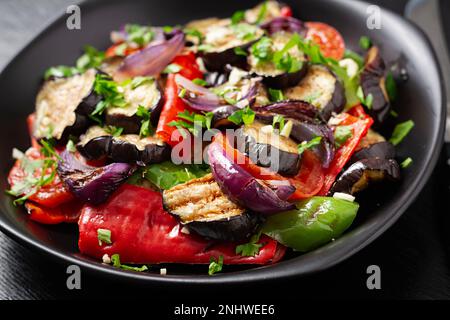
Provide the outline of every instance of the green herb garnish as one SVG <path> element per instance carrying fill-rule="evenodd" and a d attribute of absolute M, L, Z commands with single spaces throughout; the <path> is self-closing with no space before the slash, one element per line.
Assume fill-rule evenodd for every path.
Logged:
<path fill-rule="evenodd" d="M 243 124 L 248 125 L 249 125 L 254 122 L 255 116 L 255 112 L 248 106 L 235 112 L 227 118 L 230 121 L 237 125 Z"/>
<path fill-rule="evenodd" d="M 208 273 L 210 276 L 218 272 L 222 271 L 223 263 L 223 257 L 221 254 L 216 262 L 215 257 L 211 257 L 210 259 L 210 263 L 208 271 Z"/>
<path fill-rule="evenodd" d="M 302 155 L 304 151 L 320 144 L 321 143 L 322 137 L 319 136 L 314 138 L 309 141 L 305 141 L 298 145 L 298 154 Z"/>
<path fill-rule="evenodd" d="M 372 42 L 370 38 L 366 36 L 362 36 L 359 41 L 359 44 L 362 49 L 367 50 L 372 46 Z"/>
<path fill-rule="evenodd" d="M 364 94 L 363 90 L 361 86 L 359 86 L 357 90 L 356 94 L 360 102 L 365 105 L 368 109 L 371 109 L 373 102 L 373 96 L 370 92 L 367 96 L 364 96 Z"/>
<path fill-rule="evenodd" d="M 206 128 L 208 131 L 211 127 L 211 123 L 213 115 L 212 111 L 201 114 L 196 113 L 185 110 L 186 111 L 178 113 L 178 118 L 183 119 L 181 120 L 176 120 L 172 121 L 167 125 L 172 126 L 179 128 L 185 128 L 195 136 L 196 136 L 200 133 L 202 128 Z M 189 122 L 184 121 L 182 120 L 186 120 Z"/>
<path fill-rule="evenodd" d="M 152 28 L 148 26 L 144 26 L 136 24 L 129 24 L 125 25 L 125 30 L 128 36 L 127 37 L 127 42 L 130 43 L 134 43 L 138 45 L 140 47 L 142 47 L 149 43 L 153 39 L 154 35 Z"/>
<path fill-rule="evenodd" d="M 151 124 L 150 117 L 151 119 L 151 112 L 143 106 L 139 105 L 137 110 L 136 115 L 141 118 L 141 125 L 139 135 L 142 137 L 147 137 L 153 134 L 154 130 L 154 129 Z"/>
<path fill-rule="evenodd" d="M 232 25 L 238 24 L 240 22 L 244 20 L 245 16 L 245 11 L 239 10 L 241 11 L 237 11 L 232 15 L 231 20 Z"/>
<path fill-rule="evenodd" d="M 97 228 L 97 235 L 100 247 L 102 244 L 103 243 L 108 244 L 112 244 L 111 237 L 111 231 L 108 229 L 103 229 L 99 228 L 98 230 Z"/>
<path fill-rule="evenodd" d="M 414 126 L 414 122 L 411 120 L 409 120 L 402 123 L 398 124 L 397 124 L 389 141 L 390 142 L 394 145 L 398 145 L 409 133 Z"/>
<path fill-rule="evenodd" d="M 204 80 L 199 78 L 195 78 L 197 79 L 192 80 L 193 83 L 197 85 L 203 86 L 207 86 L 209 84 Z"/>
<path fill-rule="evenodd" d="M 347 126 L 339 126 L 335 128 L 334 134 L 335 144 L 337 148 L 341 147 L 344 143 L 345 144 L 348 139 L 352 137 L 353 134 L 352 131 L 351 127 Z"/>
<path fill-rule="evenodd" d="M 281 90 L 269 88 L 268 90 L 269 96 L 271 102 L 278 102 L 284 100 L 284 96 L 282 91 Z"/>
<path fill-rule="evenodd" d="M 164 69 L 162 73 L 166 74 L 177 73 L 183 68 L 177 64 L 174 63 L 170 64 Z"/>
<path fill-rule="evenodd" d="M 400 165 L 403 169 L 405 169 L 409 167 L 413 162 L 412 158 L 410 157 L 406 158 Z"/>
<path fill-rule="evenodd" d="M 254 256 L 258 254 L 260 249 L 263 245 L 263 244 L 258 243 L 261 235 L 261 231 L 257 234 L 253 235 L 248 243 L 236 246 L 236 251 L 235 249 L 236 254 L 241 254 L 241 256 Z"/>
<path fill-rule="evenodd" d="M 147 269 L 149 268 L 145 265 L 140 266 L 142 267 L 135 267 L 127 265 L 121 264 L 120 257 L 120 255 L 118 254 L 113 254 L 111 257 L 111 261 L 114 267 L 119 268 L 125 270 L 141 272 L 149 270 Z"/>

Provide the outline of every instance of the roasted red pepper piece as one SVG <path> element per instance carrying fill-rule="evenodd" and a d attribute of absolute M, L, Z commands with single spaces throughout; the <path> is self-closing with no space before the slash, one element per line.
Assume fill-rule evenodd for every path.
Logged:
<path fill-rule="evenodd" d="M 337 151 L 331 164 L 325 175 L 324 185 L 318 194 L 321 195 L 326 195 L 336 179 L 337 175 L 341 172 L 345 165 L 349 160 L 356 149 L 360 141 L 367 133 L 373 123 L 373 119 L 365 113 L 361 106 L 355 106 L 346 113 L 342 113 L 336 116 L 335 120 L 339 122 L 339 126 L 349 126 L 352 130 L 352 137 L 347 140 Z"/>
<path fill-rule="evenodd" d="M 64 203 L 66 203 L 74 199 L 74 196 L 68 191 L 60 180 L 56 175 L 54 179 L 51 183 L 40 188 L 36 193 L 29 197 L 29 200 L 37 203 L 42 206 L 50 208 L 54 208 Z M 17 160 L 8 175 L 8 182 L 12 188 L 15 184 L 20 183 L 27 177 L 21 166 L 21 161 Z M 43 158 L 43 156 L 38 149 L 32 147 L 26 151 L 25 156 L 32 160 L 37 160 Z M 35 173 L 36 178 L 41 175 L 41 169 L 37 169 Z"/>
<path fill-rule="evenodd" d="M 156 131 L 157 135 L 167 143 L 172 146 L 178 144 L 182 139 L 182 134 L 178 135 L 179 139 L 173 139 L 172 134 L 178 129 L 175 127 L 167 125 L 173 121 L 178 120 L 178 114 L 189 108 L 178 95 L 178 88 L 175 79 L 175 74 L 169 74 L 166 83 L 164 94 L 164 100 L 165 102 L 161 112 Z M 194 54 L 192 52 L 175 57 L 172 63 L 178 64 L 181 68 L 179 74 L 191 80 L 198 78 L 203 78 L 203 75 L 199 68 Z"/>
<path fill-rule="evenodd" d="M 29 214 L 30 219 L 37 222 L 44 224 L 74 223 L 77 223 L 83 204 L 76 200 L 70 202 L 66 203 L 54 208 L 50 208 L 36 204 L 32 202 L 26 202 L 25 206 Z"/>
<path fill-rule="evenodd" d="M 99 259 L 105 254 L 120 254 L 121 262 L 128 263 L 144 264 L 151 263 L 170 263 L 209 264 L 211 256 L 217 258 L 222 254 L 225 264 L 266 264 L 275 262 L 281 259 L 285 251 L 285 247 L 279 245 L 276 241 L 262 235 L 260 243 L 264 244 L 261 248 L 259 254 L 253 257 L 243 257 L 235 253 L 236 244 L 229 243 L 223 244 L 217 244 L 206 240 L 193 234 L 188 234 L 181 232 L 181 226 L 177 220 L 163 209 L 161 194 L 152 190 L 132 185 L 125 184 L 121 186 L 105 204 L 95 207 L 88 205 L 84 206 L 79 221 L 79 248 L 81 253 Z M 97 229 L 107 229 L 111 231 L 111 245 L 105 244 L 99 245 Z"/>

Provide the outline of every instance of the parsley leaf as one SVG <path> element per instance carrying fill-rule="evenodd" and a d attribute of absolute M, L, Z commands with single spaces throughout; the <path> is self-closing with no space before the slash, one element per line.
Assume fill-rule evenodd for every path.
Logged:
<path fill-rule="evenodd" d="M 167 125 L 172 126 L 179 127 L 187 129 L 191 133 L 196 136 L 200 133 L 202 128 L 206 128 L 207 130 L 211 129 L 211 125 L 213 114 L 212 112 L 206 112 L 202 114 L 197 113 L 193 112 L 192 113 L 186 110 L 184 112 L 180 112 L 177 117 L 182 120 L 176 120 L 172 121 Z M 183 120 L 187 120 L 189 122 L 183 121 Z"/>
<path fill-rule="evenodd" d="M 279 129 L 280 133 L 282 131 L 285 125 L 285 118 L 281 115 L 275 115 L 273 118 L 272 127 L 275 129 Z"/>
<path fill-rule="evenodd" d="M 397 96 L 397 87 L 396 82 L 393 76 L 392 72 L 388 72 L 385 79 L 385 85 L 388 96 L 391 102 L 396 100 Z"/>
<path fill-rule="evenodd" d="M 298 145 L 298 154 L 300 154 L 301 155 L 304 151 L 320 144 L 321 142 L 322 137 L 318 136 L 309 141 L 305 141 Z"/>
<path fill-rule="evenodd" d="M 269 96 L 271 102 L 278 102 L 284 100 L 284 96 L 282 91 L 281 90 L 269 88 L 268 90 Z"/>
<path fill-rule="evenodd" d="M 247 56 L 248 54 L 245 50 L 240 47 L 236 47 L 233 49 L 235 54 L 239 56 Z"/>
<path fill-rule="evenodd" d="M 257 59 L 258 63 L 260 62 L 264 62 L 271 61 L 273 57 L 273 52 L 272 45 L 273 43 L 271 39 L 267 37 L 262 37 L 262 38 L 252 45 L 250 49 L 251 54 Z"/>
<path fill-rule="evenodd" d="M 136 115 L 142 119 L 141 121 L 141 125 L 139 135 L 142 137 L 147 137 L 153 134 L 154 130 L 154 129 L 151 124 L 150 118 L 151 116 L 151 112 L 144 107 L 140 105 L 139 105 L 137 110 Z"/>
<path fill-rule="evenodd" d="M 103 229 L 99 228 L 98 230 L 97 228 L 97 235 L 100 247 L 102 244 L 103 243 L 108 244 L 112 244 L 111 237 L 111 230 L 107 229 Z"/>
<path fill-rule="evenodd" d="M 263 245 L 263 244 L 258 243 L 260 238 L 261 232 L 257 234 L 253 235 L 248 243 L 240 245 L 237 246 L 235 250 L 236 254 L 241 254 L 241 256 L 254 256 L 258 254 L 260 249 Z"/>
<path fill-rule="evenodd" d="M 74 143 L 73 140 L 69 139 L 66 145 L 66 150 L 72 153 L 76 152 L 76 148 Z"/>
<path fill-rule="evenodd" d="M 127 34 L 127 42 L 130 43 L 134 43 L 141 47 L 145 46 L 147 44 L 153 39 L 154 35 L 152 28 L 148 26 L 144 26 L 136 24 L 129 24 L 125 25 L 125 30 Z"/>
<path fill-rule="evenodd" d="M 198 78 L 194 78 L 196 79 L 192 80 L 193 83 L 197 85 L 203 86 L 207 86 L 208 84 L 205 80 Z"/>
<path fill-rule="evenodd" d="M 77 69 L 81 72 L 83 72 L 90 68 L 96 68 L 100 66 L 103 62 L 105 58 L 105 53 L 102 51 L 100 51 L 95 48 L 91 46 L 85 46 L 84 50 L 85 52 L 84 54 L 77 59 L 76 64 Z"/>
<path fill-rule="evenodd" d="M 372 46 L 372 42 L 370 38 L 366 36 L 362 36 L 359 41 L 359 44 L 362 49 L 367 50 Z"/>
<path fill-rule="evenodd" d="M 252 124 L 255 118 L 255 112 L 248 106 L 243 109 L 238 110 L 231 114 L 227 119 L 237 125 L 243 124 L 247 125 Z"/>
<path fill-rule="evenodd" d="M 405 169 L 409 167 L 413 162 L 412 158 L 410 157 L 407 158 L 400 164 L 401 168 Z"/>
<path fill-rule="evenodd" d="M 117 127 L 109 125 L 104 127 L 105 131 L 115 137 L 117 137 L 121 135 L 124 129 L 125 128 L 119 127 Z"/>
<path fill-rule="evenodd" d="M 352 131 L 351 127 L 347 126 L 337 126 L 334 133 L 335 144 L 337 148 L 341 147 L 344 143 L 345 144 L 348 139 L 352 137 L 353 134 Z"/>
<path fill-rule="evenodd" d="M 195 29 L 189 29 L 187 28 L 182 31 L 188 36 L 194 37 L 198 39 L 198 42 L 199 44 L 203 41 L 204 37 L 204 36 L 199 30 Z"/>
<path fill-rule="evenodd" d="M 140 266 L 142 267 L 135 267 L 122 264 L 121 263 L 119 254 L 113 254 L 111 257 L 111 261 L 114 267 L 119 268 L 125 270 L 141 272 L 149 270 L 147 269 L 149 268 L 145 265 Z"/>
<path fill-rule="evenodd" d="M 97 74 L 94 84 L 94 89 L 95 93 L 102 96 L 104 98 L 96 106 L 95 110 L 90 114 L 93 116 L 97 115 L 101 115 L 107 108 L 112 107 L 125 107 L 127 104 L 124 95 L 119 88 L 119 85 L 106 75 L 102 74 Z"/>
<path fill-rule="evenodd" d="M 133 90 L 144 84 L 151 83 L 155 80 L 153 79 L 155 78 L 149 77 L 138 76 L 134 78 L 133 79 L 131 82 L 131 89 L 133 89 Z"/>
<path fill-rule="evenodd" d="M 177 73 L 181 70 L 181 66 L 177 65 L 179 64 L 171 63 L 173 64 L 170 64 L 161 72 L 165 74 Z"/>
<path fill-rule="evenodd" d="M 398 124 L 397 124 L 389 141 L 390 142 L 394 145 L 398 145 L 409 133 L 414 126 L 414 122 L 411 120 L 409 120 L 402 123 Z"/>
<path fill-rule="evenodd" d="M 365 98 L 363 90 L 361 86 L 359 86 L 357 90 L 356 94 L 360 102 L 365 105 L 368 109 L 371 109 L 373 102 L 373 96 L 370 92 Z"/>
<path fill-rule="evenodd" d="M 261 7 L 258 14 L 257 18 L 255 22 L 257 24 L 259 24 L 263 22 L 267 14 L 268 1 L 265 1 L 262 5 L 261 3 Z"/>
<path fill-rule="evenodd" d="M 223 257 L 221 254 L 216 262 L 215 257 L 211 257 L 210 259 L 210 263 L 208 271 L 208 273 L 210 276 L 218 272 L 222 271 L 223 263 Z"/>
<path fill-rule="evenodd" d="M 232 15 L 231 20 L 232 25 L 238 24 L 240 22 L 244 20 L 245 16 L 245 11 L 239 10 L 241 11 L 237 11 Z"/>
<path fill-rule="evenodd" d="M 79 73 L 79 69 L 72 67 L 61 65 L 59 66 L 52 67 L 48 69 L 47 69 L 44 75 L 44 79 L 47 80 L 51 77 L 69 77 Z"/>

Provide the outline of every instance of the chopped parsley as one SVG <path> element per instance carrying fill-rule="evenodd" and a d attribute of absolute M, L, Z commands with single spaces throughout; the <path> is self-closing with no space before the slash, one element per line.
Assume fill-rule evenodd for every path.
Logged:
<path fill-rule="evenodd" d="M 344 143 L 345 144 L 348 139 L 352 137 L 353 134 L 352 131 L 351 127 L 347 126 L 339 126 L 335 128 L 334 134 L 335 144 L 337 148 L 341 147 Z"/>
<path fill-rule="evenodd" d="M 194 78 L 196 79 L 192 80 L 193 83 L 197 85 L 203 86 L 207 86 L 208 84 L 205 80 L 198 78 Z"/>
<path fill-rule="evenodd" d="M 108 76 L 103 74 L 97 74 L 94 84 L 94 89 L 95 93 L 102 96 L 103 98 L 96 106 L 95 110 L 91 114 L 91 116 L 101 115 L 107 108 L 112 107 L 125 107 L 127 104 L 123 92 L 119 89 L 119 85 Z"/>
<path fill-rule="evenodd" d="M 246 256 L 248 257 L 252 256 L 256 256 L 259 252 L 260 248 L 264 245 L 259 243 L 258 243 L 260 238 L 261 232 L 257 234 L 253 235 L 250 239 L 248 243 L 240 245 L 237 246 L 235 250 L 236 254 L 240 254 L 242 256 Z"/>
<path fill-rule="evenodd" d="M 258 28 L 252 25 L 245 23 L 237 23 L 239 24 L 232 25 L 230 26 L 237 38 L 247 41 L 249 41 L 254 40 L 257 36 L 258 32 Z"/>
<path fill-rule="evenodd" d="M 223 263 L 223 257 L 221 254 L 217 260 L 213 257 L 210 258 L 210 262 L 209 266 L 208 273 L 210 276 L 213 275 L 218 272 L 222 271 Z"/>
<path fill-rule="evenodd" d="M 248 54 L 245 50 L 240 47 L 236 47 L 233 49 L 235 54 L 239 56 L 247 56 Z"/>
<path fill-rule="evenodd" d="M 142 85 L 146 84 L 150 84 L 153 83 L 154 79 L 155 78 L 149 77 L 138 76 L 132 79 L 130 85 L 131 85 L 131 89 L 135 89 Z"/>
<path fill-rule="evenodd" d="M 78 68 L 61 65 L 62 66 L 57 66 L 47 69 L 44 75 L 44 79 L 47 80 L 51 77 L 69 77 L 79 73 L 80 72 Z"/>
<path fill-rule="evenodd" d="M 139 135 L 142 137 L 147 137 L 154 133 L 154 129 L 151 124 L 150 118 L 151 116 L 151 112 L 143 106 L 139 105 L 137 110 L 136 115 L 141 118 L 141 125 Z"/>
<path fill-rule="evenodd" d="M 252 124 L 255 118 L 255 112 L 248 106 L 244 108 L 234 112 L 234 113 L 230 115 L 227 119 L 237 125 L 243 124 L 247 125 Z"/>
<path fill-rule="evenodd" d="M 390 114 L 392 117 L 396 118 L 400 115 L 394 110 L 392 110 L 391 109 Z"/>
<path fill-rule="evenodd" d="M 125 270 L 141 272 L 149 270 L 147 269 L 149 268 L 145 265 L 140 266 L 142 267 L 135 267 L 127 265 L 122 264 L 120 260 L 120 255 L 118 254 L 113 254 L 111 257 L 111 263 L 112 263 L 114 267 L 119 268 Z"/>
<path fill-rule="evenodd" d="M 206 112 L 202 114 L 191 112 L 185 110 L 184 112 L 180 112 L 177 117 L 183 120 L 176 120 L 172 121 L 167 125 L 177 127 L 178 129 L 185 128 L 195 136 L 198 136 L 202 128 L 206 128 L 207 130 L 211 129 L 211 124 L 213 113 L 211 112 Z"/>
<path fill-rule="evenodd" d="M 409 167 L 413 162 L 412 158 L 410 157 L 407 158 L 400 164 L 401 168 L 405 169 Z"/>
<path fill-rule="evenodd" d="M 393 76 L 392 72 L 388 72 L 385 79 L 385 85 L 386 91 L 388 95 L 390 101 L 395 101 L 397 98 L 397 87 L 396 82 Z"/>
<path fill-rule="evenodd" d="M 281 90 L 269 88 L 268 90 L 269 96 L 271 102 L 278 102 L 284 100 L 284 96 L 282 91 Z"/>
<path fill-rule="evenodd" d="M 271 61 L 273 58 L 273 52 L 272 45 L 273 43 L 271 39 L 267 37 L 262 37 L 262 38 L 252 45 L 250 49 L 251 54 L 257 59 L 257 63 Z"/>
<path fill-rule="evenodd" d="M 238 24 L 240 22 L 244 20 L 245 16 L 245 11 L 239 10 L 241 11 L 237 11 L 232 15 L 231 20 L 232 25 Z"/>
<path fill-rule="evenodd" d="M 72 153 L 76 152 L 76 148 L 74 143 L 73 140 L 69 139 L 66 145 L 66 150 Z"/>
<path fill-rule="evenodd" d="M 308 141 L 304 141 L 300 144 L 298 146 L 298 154 L 302 155 L 304 151 L 320 144 L 322 139 L 322 137 L 318 136 Z"/>
<path fill-rule="evenodd" d="M 91 46 L 85 46 L 84 49 L 85 53 L 77 59 L 76 64 L 77 69 L 81 72 L 83 72 L 91 68 L 96 68 L 100 66 L 103 62 L 105 58 L 105 53 L 102 51 L 100 51 L 95 48 Z"/>
<path fill-rule="evenodd" d="M 285 125 L 285 118 L 281 115 L 275 115 L 273 118 L 272 126 L 274 129 L 278 129 L 281 132 L 283 129 Z"/>
<path fill-rule="evenodd" d="M 372 46 L 372 42 L 370 38 L 366 36 L 362 36 L 359 41 L 359 45 L 362 49 L 367 50 Z"/>
<path fill-rule="evenodd" d="M 166 74 L 177 73 L 181 70 L 181 66 L 177 65 L 179 64 L 171 63 L 173 64 L 170 64 L 164 69 L 162 73 Z"/>
<path fill-rule="evenodd" d="M 393 132 L 391 138 L 388 140 L 394 145 L 398 145 L 409 133 L 414 126 L 414 122 L 411 120 L 407 120 L 409 121 L 406 121 L 396 125 Z"/>
<path fill-rule="evenodd" d="M 111 237 L 111 231 L 108 229 L 103 229 L 99 228 L 98 230 L 97 228 L 97 235 L 100 247 L 103 243 L 108 244 L 112 244 Z"/>
<path fill-rule="evenodd" d="M 257 24 L 259 24 L 263 22 L 267 14 L 268 1 L 265 1 L 261 6 L 260 10 L 259 10 L 257 18 L 255 22 Z"/>
<path fill-rule="evenodd" d="M 117 127 L 110 125 L 106 126 L 105 125 L 104 129 L 107 133 L 115 137 L 117 137 L 121 135 L 124 129 L 125 128 L 120 127 Z"/>
<path fill-rule="evenodd" d="M 154 32 L 151 27 L 147 26 L 144 26 L 136 24 L 129 24 L 125 25 L 125 31 L 127 34 L 127 42 L 130 43 L 135 43 L 137 46 L 142 47 L 151 42 L 154 36 Z"/>
<path fill-rule="evenodd" d="M 182 31 L 188 36 L 190 36 L 198 39 L 198 43 L 200 44 L 203 41 L 204 37 L 204 36 L 199 30 L 195 29 L 189 29 L 187 28 Z"/>
<path fill-rule="evenodd" d="M 370 92 L 367 96 L 364 96 L 364 94 L 363 90 L 361 86 L 359 86 L 357 90 L 356 94 L 360 102 L 365 105 L 368 109 L 371 109 L 373 102 L 373 96 Z"/>

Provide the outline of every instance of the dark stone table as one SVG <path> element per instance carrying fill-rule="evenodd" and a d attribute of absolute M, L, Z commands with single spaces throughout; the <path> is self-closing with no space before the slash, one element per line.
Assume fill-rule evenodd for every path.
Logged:
<path fill-rule="evenodd" d="M 66 266 L 56 264 L 39 254 L 21 246 L 0 232 L 0 299 L 46 299 L 101 298 L 112 297 L 119 298 L 156 297 L 173 301 L 176 297 L 194 301 L 202 301 L 224 297 L 238 298 L 242 295 L 256 299 L 265 298 L 266 303 L 275 298 L 296 298 L 306 297 L 319 299 L 328 298 L 427 299 L 450 299 L 450 233 L 449 186 L 450 176 L 446 158 L 443 151 L 441 160 L 429 182 L 408 211 L 401 217 L 397 223 L 373 243 L 343 263 L 329 270 L 305 279 L 299 279 L 274 283 L 254 287 L 247 287 L 240 294 L 225 288 L 212 293 L 207 290 L 190 290 L 189 296 L 181 291 L 175 292 L 169 288 L 132 288 L 122 283 L 115 283 L 108 280 L 83 273 L 81 290 L 68 290 L 66 286 Z M 41 28 L 53 17 L 65 12 L 66 7 L 74 2 L 70 0 L 2 0 L 0 6 L 0 68 Z M 366 286 L 366 268 L 373 264 L 381 267 L 381 290 L 368 290 Z M 401 13 L 406 1 L 387 1 L 375 1 Z"/>

